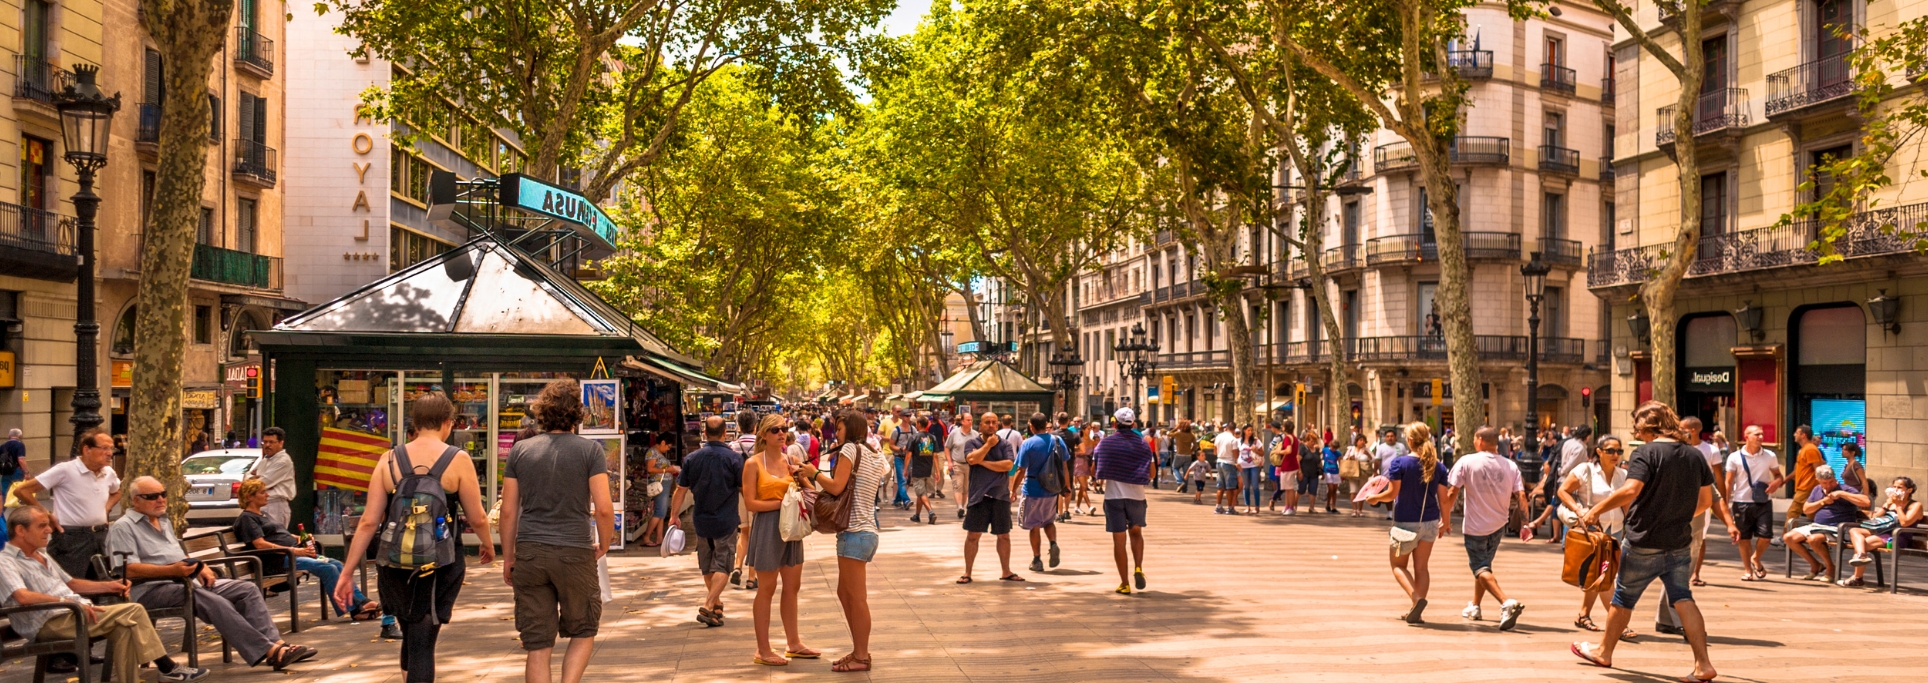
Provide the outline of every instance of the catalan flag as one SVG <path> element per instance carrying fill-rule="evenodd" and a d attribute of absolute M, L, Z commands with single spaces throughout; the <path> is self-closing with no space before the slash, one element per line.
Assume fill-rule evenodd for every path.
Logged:
<path fill-rule="evenodd" d="M 381 455 L 391 447 L 390 442 L 384 437 L 351 430 L 324 427 L 314 472 L 315 483 L 355 491 L 366 491 L 373 471 Z"/>

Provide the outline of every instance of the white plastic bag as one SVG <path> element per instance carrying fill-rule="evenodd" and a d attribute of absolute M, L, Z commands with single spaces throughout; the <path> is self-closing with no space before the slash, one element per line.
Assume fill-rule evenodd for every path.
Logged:
<path fill-rule="evenodd" d="M 614 601 L 611 583 L 611 577 L 609 572 L 607 556 L 597 559 L 597 572 L 601 599 L 604 604 Z"/>
<path fill-rule="evenodd" d="M 680 553 L 684 550 L 686 543 L 686 537 L 684 531 L 678 526 L 672 525 L 666 531 L 659 548 L 661 556 L 666 557 Z"/>
<path fill-rule="evenodd" d="M 814 531 L 801 489 L 792 482 L 784 495 L 779 512 L 779 536 L 786 542 L 803 540 Z"/>

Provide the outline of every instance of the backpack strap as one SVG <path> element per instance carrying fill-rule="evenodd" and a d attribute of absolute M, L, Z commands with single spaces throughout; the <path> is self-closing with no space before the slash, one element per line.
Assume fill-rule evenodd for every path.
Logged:
<path fill-rule="evenodd" d="M 439 480 L 453 461 L 456 455 L 460 453 L 460 449 L 452 445 L 448 445 L 445 450 L 439 457 L 428 473 L 429 476 Z"/>
<path fill-rule="evenodd" d="M 412 473 L 414 468 L 410 463 L 405 444 L 391 448 L 391 465 L 394 477 L 393 485 L 398 487 L 405 472 Z"/>

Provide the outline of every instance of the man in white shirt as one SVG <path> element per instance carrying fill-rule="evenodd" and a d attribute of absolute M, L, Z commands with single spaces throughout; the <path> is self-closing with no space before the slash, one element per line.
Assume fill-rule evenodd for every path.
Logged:
<path fill-rule="evenodd" d="M 949 456 L 951 485 L 957 504 L 957 515 L 961 520 L 966 514 L 966 495 L 968 487 L 968 466 L 966 460 L 970 451 L 968 444 L 975 432 L 973 415 L 966 412 L 958 415 L 955 424 L 946 437 L 945 448 Z"/>
<path fill-rule="evenodd" d="M 90 558 L 103 553 L 108 526 L 108 512 L 121 500 L 120 481 L 110 464 L 113 454 L 111 435 L 94 428 L 81 436 L 79 457 L 54 465 L 33 478 L 15 485 L 15 496 L 22 505 L 39 505 L 36 495 L 45 490 L 52 495 L 52 527 L 55 533 L 47 551 L 69 576 L 103 580 L 94 572 Z"/>
<path fill-rule="evenodd" d="M 1703 454 L 1714 476 L 1715 503 L 1696 520 L 1691 523 L 1694 532 L 1695 556 L 1693 579 L 1696 585 L 1702 585 L 1700 574 L 1706 547 L 1706 536 L 1716 511 L 1731 529 L 1735 527 L 1726 506 L 1719 499 L 1726 494 L 1727 488 L 1725 481 L 1725 457 L 1717 446 L 1700 438 L 1704 423 L 1699 418 L 1689 416 L 1681 419 L 1680 426 L 1687 444 L 1693 446 Z M 1667 606 L 1666 601 L 1662 601 L 1663 606 Z"/>
<path fill-rule="evenodd" d="M 285 431 L 278 427 L 270 427 L 264 430 L 261 438 L 262 452 L 267 455 L 256 464 L 251 473 L 252 477 L 261 479 L 266 486 L 269 501 L 262 509 L 262 514 L 283 527 L 291 527 L 290 521 L 291 515 L 290 501 L 296 492 L 295 471 L 291 457 L 285 449 Z"/>
<path fill-rule="evenodd" d="M 1771 538 L 1777 535 L 1773 528 L 1773 507 L 1768 492 L 1784 486 L 1788 479 L 1782 472 L 1777 455 L 1772 450 L 1763 448 L 1764 430 L 1757 425 L 1749 425 L 1744 429 L 1745 445 L 1728 456 L 1725 465 L 1725 477 L 1733 522 L 1738 530 L 1740 539 L 1737 543 L 1744 563 L 1743 581 L 1753 582 L 1765 579 L 1766 571 L 1761 558 Z"/>
<path fill-rule="evenodd" d="M 1240 437 L 1232 429 L 1221 429 L 1213 441 L 1217 459 L 1216 463 L 1217 483 L 1215 487 L 1215 511 L 1222 513 L 1230 512 L 1235 514 L 1238 501 L 1239 469 L 1237 460 L 1240 444 Z"/>
<path fill-rule="evenodd" d="M 1517 464 L 1494 453 L 1499 433 L 1491 427 L 1483 427 L 1475 433 L 1475 444 L 1478 450 L 1459 459 L 1450 470 L 1447 487 L 1439 502 L 1441 513 L 1439 535 L 1444 536 L 1450 533 L 1452 512 L 1455 500 L 1464 495 L 1465 515 L 1462 530 L 1470 567 L 1475 577 L 1473 599 L 1462 612 L 1462 617 L 1479 621 L 1484 594 L 1490 592 L 1503 602 L 1499 630 L 1512 630 L 1524 608 L 1523 603 L 1506 597 L 1492 569 L 1493 559 L 1505 534 L 1510 515 L 1509 503 L 1517 503 L 1523 510 L 1527 504 L 1521 475 Z"/>

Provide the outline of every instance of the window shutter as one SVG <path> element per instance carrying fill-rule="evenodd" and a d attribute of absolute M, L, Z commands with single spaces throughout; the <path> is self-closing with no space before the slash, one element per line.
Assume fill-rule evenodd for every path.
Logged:
<path fill-rule="evenodd" d="M 149 48 L 145 53 L 144 78 L 144 96 L 143 103 L 158 105 L 164 101 L 164 84 L 163 63 L 160 53 Z"/>
<path fill-rule="evenodd" d="M 252 137 L 247 138 L 259 143 L 265 144 L 267 132 L 267 108 L 265 98 L 256 97 L 252 99 Z"/>
<path fill-rule="evenodd" d="M 214 140 L 220 140 L 223 134 L 222 127 L 222 102 L 220 96 L 208 95 L 210 123 L 209 130 L 209 139 Z"/>
<path fill-rule="evenodd" d="M 256 104 L 259 100 L 256 96 L 246 93 L 241 93 L 237 115 L 238 119 L 238 139 L 245 141 L 251 141 L 255 139 L 256 129 L 254 113 Z"/>

